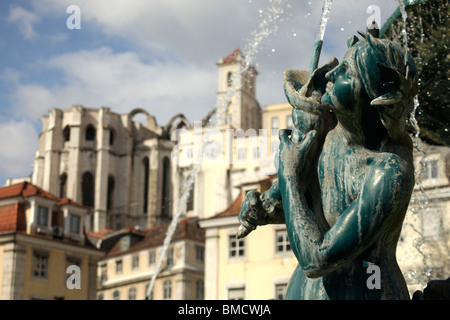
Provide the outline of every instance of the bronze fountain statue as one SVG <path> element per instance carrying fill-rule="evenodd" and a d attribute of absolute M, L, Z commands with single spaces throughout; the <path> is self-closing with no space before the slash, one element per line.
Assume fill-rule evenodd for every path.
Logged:
<path fill-rule="evenodd" d="M 260 225 L 285 222 L 293 251 L 299 263 L 290 280 L 285 299 L 410 299 L 405 281 L 396 260 L 396 248 L 414 185 L 413 146 L 406 129 L 406 120 L 413 108 L 413 99 L 417 92 L 417 73 L 416 66 L 409 52 L 394 42 L 377 38 L 376 32 L 368 32 L 358 39 L 355 35 L 348 40 L 348 50 L 340 64 L 334 57 L 325 65 L 309 73 L 292 69 L 285 72 L 284 88 L 287 99 L 293 108 L 292 115 L 295 128 L 291 130 L 281 130 L 279 136 L 278 179 L 266 193 L 249 192 L 241 206 L 239 237 L 243 237 Z M 375 266 L 379 272 L 379 283 L 371 286 L 368 279 Z"/>

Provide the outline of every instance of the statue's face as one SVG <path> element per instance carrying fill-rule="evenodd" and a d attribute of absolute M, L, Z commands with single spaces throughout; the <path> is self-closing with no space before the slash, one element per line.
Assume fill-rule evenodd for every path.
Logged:
<path fill-rule="evenodd" d="M 326 78 L 328 81 L 325 93 L 322 98 L 322 103 L 329 105 L 332 110 L 337 112 L 342 111 L 352 111 L 355 107 L 355 97 L 357 85 L 358 78 L 355 75 L 353 64 L 346 56 L 343 61 L 336 67 L 326 74 Z"/>

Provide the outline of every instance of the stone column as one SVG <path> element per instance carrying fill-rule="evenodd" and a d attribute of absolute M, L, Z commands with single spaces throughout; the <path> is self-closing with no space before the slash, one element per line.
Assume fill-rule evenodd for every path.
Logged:
<path fill-rule="evenodd" d="M 74 106 L 71 113 L 72 117 L 70 127 L 71 134 L 70 138 L 69 147 L 69 160 L 67 176 L 67 197 L 72 199 L 77 202 L 82 203 L 81 184 L 81 175 L 79 167 L 80 157 L 80 150 L 82 138 L 81 125 L 83 110 L 82 106 Z"/>
<path fill-rule="evenodd" d="M 48 125 L 45 131 L 45 139 L 44 170 L 43 189 L 53 194 L 58 194 L 59 190 L 59 170 L 60 162 L 59 164 L 60 156 L 59 156 L 62 146 L 62 132 L 61 128 L 62 124 L 62 110 L 52 109 L 49 116 Z"/>
<path fill-rule="evenodd" d="M 1 300 L 20 300 L 24 299 L 23 295 L 24 289 L 24 281 L 25 265 L 26 253 L 25 248 L 21 245 L 12 242 L 4 245 L 4 250 L 2 282 Z"/>
<path fill-rule="evenodd" d="M 94 230 L 99 230 L 106 227 L 107 201 L 108 180 L 109 172 L 109 153 L 110 149 L 109 140 L 109 119 L 108 115 L 109 109 L 101 107 L 98 114 L 97 143 L 97 164 L 95 176 L 95 194 L 94 225 Z"/>
<path fill-rule="evenodd" d="M 219 235 L 218 228 L 206 228 L 205 243 L 205 289 L 205 300 L 217 300 L 218 294 L 218 266 L 219 244 Z"/>

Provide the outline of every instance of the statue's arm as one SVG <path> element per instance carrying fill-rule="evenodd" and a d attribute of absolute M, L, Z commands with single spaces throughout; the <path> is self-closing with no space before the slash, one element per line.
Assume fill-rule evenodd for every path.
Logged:
<path fill-rule="evenodd" d="M 307 276 L 313 278 L 323 276 L 341 267 L 359 255 L 371 245 L 382 233 L 386 232 L 386 226 L 403 220 L 396 220 L 396 212 L 406 210 L 414 183 L 412 172 L 405 170 L 401 160 L 394 156 L 395 161 L 391 160 L 374 166 L 371 170 L 363 185 L 358 197 L 339 217 L 335 224 L 326 233 L 321 233 L 318 223 L 307 207 L 298 183 L 290 176 L 280 176 L 280 189 L 283 195 L 283 204 L 288 232 L 293 250 Z"/>

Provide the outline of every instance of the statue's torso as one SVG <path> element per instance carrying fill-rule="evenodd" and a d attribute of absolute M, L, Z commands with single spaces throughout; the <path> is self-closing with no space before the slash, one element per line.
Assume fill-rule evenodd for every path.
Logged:
<path fill-rule="evenodd" d="M 286 298 L 291 299 L 396 299 L 409 299 L 404 280 L 395 258 L 396 237 L 401 229 L 401 222 L 398 227 L 386 229 L 386 234 L 394 233 L 394 235 L 384 236 L 377 240 L 360 255 L 338 270 L 318 279 L 308 279 L 299 266 L 295 272 Z M 339 216 L 357 199 L 365 179 L 370 175 L 371 166 L 384 160 L 387 154 L 373 152 L 362 147 L 344 143 L 342 138 L 330 132 L 325 142 L 318 164 L 318 169 L 324 217 L 330 228 L 334 225 Z M 367 280 L 372 275 L 367 273 L 367 266 L 372 263 L 380 267 L 381 275 L 382 289 L 368 289 Z M 299 290 L 292 290 L 298 285 Z"/>

